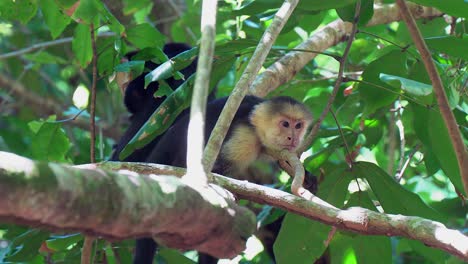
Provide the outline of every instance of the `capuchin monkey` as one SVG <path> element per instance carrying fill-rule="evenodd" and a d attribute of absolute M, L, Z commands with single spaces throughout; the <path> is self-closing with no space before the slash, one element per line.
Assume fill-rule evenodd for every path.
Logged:
<path fill-rule="evenodd" d="M 304 135 L 312 120 L 311 113 L 305 105 L 289 97 L 278 97 L 266 100 L 252 96 L 246 96 L 242 102 L 233 120 L 213 169 L 213 172 L 239 179 L 247 179 L 246 170 L 255 162 L 259 160 L 274 161 L 266 154 L 266 149 L 295 151 L 302 143 Z M 186 114 L 165 132 L 146 160 L 148 162 L 182 167 L 186 167 L 187 137 L 189 118 L 189 114 Z M 156 250 L 157 246 L 152 238 L 137 239 L 134 264 L 151 264 Z M 221 98 L 207 103 L 205 130 L 205 139 L 208 139 L 228 98 Z M 199 263 L 216 263 L 217 259 L 205 254 L 199 254 Z"/>
<path fill-rule="evenodd" d="M 124 103 L 127 109 L 131 113 L 130 124 L 128 128 L 117 144 L 111 157 L 110 161 L 120 161 L 119 155 L 122 150 L 140 129 L 157 108 L 164 101 L 165 97 L 160 97 L 156 98 L 154 94 L 159 88 L 159 82 L 151 82 L 145 89 L 144 85 L 145 83 L 144 78 L 147 73 L 160 65 L 150 61 L 145 61 L 145 71 L 139 76 L 127 83 L 123 83 L 124 97 Z M 142 148 L 135 151 L 128 157 L 121 161 L 136 162 L 143 162 L 154 148 L 159 138 L 155 138 L 154 140 Z M 183 52 L 192 49 L 189 45 L 182 43 L 168 43 L 163 47 L 163 51 L 169 59 Z M 180 71 L 186 79 L 196 72 L 196 59 L 189 66 Z M 177 80 L 171 77 L 165 80 L 168 85 L 173 89 L 175 89 L 182 84 L 185 80 Z M 138 52 L 132 52 L 126 55 L 127 59 L 131 60 L 133 56 Z"/>

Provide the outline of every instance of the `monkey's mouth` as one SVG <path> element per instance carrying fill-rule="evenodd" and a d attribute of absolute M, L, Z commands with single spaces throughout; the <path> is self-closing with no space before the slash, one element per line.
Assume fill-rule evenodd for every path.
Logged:
<path fill-rule="evenodd" d="M 283 145 L 283 149 L 286 149 L 290 151 L 295 151 L 297 149 L 297 145 L 295 144 L 285 144 L 287 145 Z"/>

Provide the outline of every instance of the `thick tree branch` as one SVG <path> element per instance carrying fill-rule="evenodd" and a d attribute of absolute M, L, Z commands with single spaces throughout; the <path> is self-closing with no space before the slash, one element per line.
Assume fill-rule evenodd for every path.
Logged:
<path fill-rule="evenodd" d="M 281 85 L 289 81 L 308 63 L 317 56 L 317 53 L 307 52 L 293 51 L 288 53 L 257 76 L 251 87 L 250 93 L 258 96 L 263 97 Z M 346 40 L 345 36 L 349 35 L 352 29 L 352 23 L 344 22 L 340 19 L 332 22 L 320 29 L 304 42 L 297 46 L 295 49 L 316 51 L 321 52 L 341 42 Z M 393 5 L 384 5 L 375 7 L 373 17 L 366 26 L 379 25 L 401 20 L 401 18 L 398 7 Z M 412 4 L 408 5 L 415 18 L 431 18 L 441 16 L 442 13 L 433 8 L 429 8 Z"/>
<path fill-rule="evenodd" d="M 242 198 L 262 204 L 266 204 L 286 210 L 325 224 L 334 226 L 342 230 L 351 231 L 366 235 L 399 236 L 420 241 L 429 246 L 441 249 L 468 262 L 468 237 L 457 230 L 449 229 L 441 223 L 419 217 L 399 215 L 385 214 L 358 207 L 342 210 L 319 201 L 309 200 L 278 190 L 263 186 L 222 176 L 217 174 L 213 174 L 215 183 Z M 127 169 L 140 173 L 169 174 L 180 176 L 184 174 L 185 169 L 155 164 L 133 163 L 104 162 L 97 165 L 110 170 Z"/>
<path fill-rule="evenodd" d="M 94 164 L 76 167 L 51 163 L 33 161 L 10 153 L 0 152 L 0 220 L 57 230 L 77 230 L 88 235 L 101 236 L 107 239 L 125 239 L 146 236 L 154 236 L 157 241 L 167 246 L 186 250 L 195 249 L 217 257 L 228 258 L 238 255 L 245 248 L 245 241 L 255 229 L 255 216 L 251 211 L 236 204 L 231 194 L 216 186 L 207 187 L 200 192 L 185 184 L 178 178 L 172 176 L 155 174 L 141 175 L 129 171 L 111 172 L 99 169 Z"/>
<path fill-rule="evenodd" d="M 251 212 L 234 204 L 227 193 L 218 188 L 215 192 L 224 194 L 222 199 L 211 189 L 199 193 L 176 178 L 167 175 L 181 176 L 185 174 L 185 169 L 155 164 L 108 162 L 84 165 L 74 167 L 42 162 L 36 162 L 10 153 L 0 152 L 0 191 L 2 195 L 0 202 L 0 219 L 36 226 L 41 226 L 59 230 L 76 230 L 113 239 L 122 239 L 131 237 L 155 235 L 157 239 L 169 246 L 185 249 L 192 248 L 224 257 L 232 256 L 241 250 L 245 238 L 251 233 L 255 220 Z M 214 174 L 215 183 L 248 200 L 277 207 L 341 229 L 367 235 L 400 236 L 420 241 L 429 246 L 441 249 L 468 262 L 468 237 L 456 230 L 449 229 L 440 223 L 419 217 L 385 214 L 361 208 L 351 208 L 343 210 L 321 204 L 278 190 Z M 119 174 L 105 171 L 101 168 L 118 170 Z M 149 175 L 137 175 L 142 172 Z"/>
<path fill-rule="evenodd" d="M 420 53 L 423 62 L 430 78 L 440 111 L 447 129 L 457 158 L 460 174 L 466 195 L 468 195 L 468 153 L 460 132 L 457 123 L 449 105 L 447 96 L 444 89 L 441 79 L 433 61 L 431 54 L 428 49 L 409 9 L 404 0 L 397 0 L 396 2 L 401 12 L 401 15 L 407 26 L 415 45 Z"/>

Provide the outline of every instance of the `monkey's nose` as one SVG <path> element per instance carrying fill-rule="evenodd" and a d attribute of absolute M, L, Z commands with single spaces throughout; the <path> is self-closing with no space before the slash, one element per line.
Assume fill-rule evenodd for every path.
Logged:
<path fill-rule="evenodd" d="M 288 140 L 290 141 L 292 138 L 291 137 L 287 137 Z"/>

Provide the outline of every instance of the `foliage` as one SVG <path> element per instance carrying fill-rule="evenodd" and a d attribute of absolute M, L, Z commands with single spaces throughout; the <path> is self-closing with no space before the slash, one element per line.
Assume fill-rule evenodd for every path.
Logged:
<path fill-rule="evenodd" d="M 362 1 L 359 31 L 352 44 L 345 73 L 346 78 L 332 106 L 336 119 L 329 113 L 304 160 L 305 169 L 319 177 L 319 196 L 338 207 L 358 206 L 394 214 L 414 215 L 441 221 L 452 228 L 461 229 L 466 225 L 466 208 L 459 197 L 465 195 L 453 148 L 436 103 L 429 78 L 404 23 L 400 22 L 364 27 L 374 13 L 373 1 Z M 0 82 L 0 149 L 36 159 L 78 164 L 89 162 L 90 135 L 86 127 L 78 126 L 79 121 L 90 122 L 87 111 L 82 112 L 75 121 L 64 119 L 76 116 L 80 89 L 89 90 L 91 86 L 92 52 L 91 23 L 97 30 L 98 74 L 97 103 L 99 160 L 107 160 L 117 137 L 105 131 L 122 131 L 125 124 L 126 114 L 115 78 L 115 71 L 131 71 L 138 75 L 142 70 L 142 64 L 120 64 L 126 52 L 137 50 L 141 53 L 152 54 L 156 63 L 167 61 L 161 50 L 166 41 L 185 42 L 195 46 L 199 38 L 200 1 L 186 0 L 186 10 L 173 22 L 170 32 L 164 35 L 151 22 L 151 8 L 156 9 L 159 2 L 143 0 L 123 1 L 123 14 L 112 14 L 108 6 L 114 1 L 28 0 L 0 2 L 0 76 L 10 76 L 11 82 Z M 441 251 L 426 247 L 418 242 L 399 238 L 363 236 L 339 231 L 326 248 L 330 227 L 293 214 L 287 214 L 274 248 L 279 263 L 308 263 L 324 254 L 335 263 L 446 262 L 457 263 L 457 259 Z M 418 25 L 432 53 L 445 87 L 449 102 L 465 141 L 468 146 L 467 34 L 468 3 L 460 0 L 442 1 L 421 0 L 412 2 L 438 8 L 448 16 L 419 20 Z M 258 41 L 283 1 L 276 0 L 236 1 L 226 0 L 219 3 L 216 42 L 216 59 L 229 65 L 215 73 L 218 97 L 228 95 L 245 67 Z M 0 228 L 0 261 L 30 263 L 78 263 L 83 240 L 80 234 L 52 234 L 5 223 Z M 355 1 L 310 0 L 300 2 L 278 39 L 264 66 L 267 67 L 309 37 L 318 28 L 338 18 L 352 22 Z M 339 66 L 334 57 L 321 54 L 305 66 L 292 80 L 276 89 L 270 96 L 289 95 L 305 103 L 317 118 L 322 112 L 333 88 Z M 133 241 L 113 243 L 99 241 L 94 248 L 95 262 L 130 263 Z M 186 77 L 185 90 L 177 90 L 171 95 L 178 100 L 168 104 L 171 119 L 190 103 L 190 78 Z M 189 252 L 184 256 L 173 250 L 163 249 L 157 259 L 171 263 L 190 263 L 196 256 Z M 238 258 L 253 263 L 264 263 L 269 260 L 264 251 L 255 256 L 245 255 Z M 54 102 L 60 113 L 34 103 L 27 96 Z M 327 49 L 328 53 L 339 56 L 343 53 L 346 42 Z M 270 218 L 276 218 L 285 213 L 270 209 Z M 347 160 L 360 161 L 349 171 Z M 14 88 L 17 83 L 26 88 L 23 94 Z M 177 63 L 168 72 L 177 76 Z M 15 54 L 9 52 L 32 48 Z M 288 183 L 281 174 L 282 185 Z"/>

